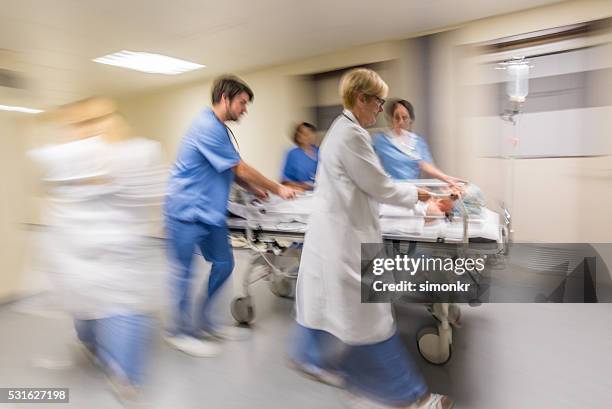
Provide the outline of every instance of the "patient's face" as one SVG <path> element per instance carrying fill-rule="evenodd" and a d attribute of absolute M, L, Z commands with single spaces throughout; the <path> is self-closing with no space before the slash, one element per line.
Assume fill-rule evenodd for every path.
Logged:
<path fill-rule="evenodd" d="M 446 215 L 445 214 L 440 208 L 436 199 L 433 199 L 429 200 L 427 209 L 425 217 L 425 222 L 428 223 L 432 223 L 439 219 L 436 218 L 438 217 Z"/>
<path fill-rule="evenodd" d="M 431 224 L 441 220 L 438 218 L 443 217 L 452 212 L 454 205 L 454 200 L 450 198 L 433 198 L 428 201 L 428 207 L 426 212 L 425 219 L 426 224 Z"/>
<path fill-rule="evenodd" d="M 439 209 L 444 213 L 449 213 L 453 210 L 454 206 L 454 200 L 450 198 L 440 198 L 436 201 Z"/>

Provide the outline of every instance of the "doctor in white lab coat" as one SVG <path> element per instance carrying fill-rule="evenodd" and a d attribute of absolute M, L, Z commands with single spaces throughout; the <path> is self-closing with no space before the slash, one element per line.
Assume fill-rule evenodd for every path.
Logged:
<path fill-rule="evenodd" d="M 371 137 L 365 128 L 373 125 L 383 106 L 388 87 L 376 72 L 368 69 L 356 69 L 345 73 L 340 84 L 340 92 L 345 110 L 332 124 L 321 146 L 314 198 L 316 205 L 310 217 L 302 254 L 296 291 L 297 335 L 290 356 L 294 367 L 322 381 L 347 388 L 354 403 L 362 400 L 397 407 L 449 408 L 453 403 L 441 395 L 429 394 L 425 382 L 398 337 L 390 303 L 361 303 L 361 280 L 360 265 L 361 243 L 381 243 L 382 237 L 379 222 L 378 203 L 385 203 L 413 208 L 419 200 L 426 201 L 429 197 L 428 193 L 413 186 L 396 184 L 386 175 L 372 146 Z"/>

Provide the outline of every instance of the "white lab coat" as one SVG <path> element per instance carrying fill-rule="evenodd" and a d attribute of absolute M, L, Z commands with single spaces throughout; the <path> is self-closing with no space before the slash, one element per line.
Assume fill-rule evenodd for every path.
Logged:
<path fill-rule="evenodd" d="M 417 202 L 417 188 L 412 185 L 394 183 L 385 173 L 372 147 L 370 135 L 359 123 L 350 111 L 345 110 L 334 122 L 328 132 L 321 147 L 316 182 L 314 210 L 310 217 L 304 244 L 298 278 L 296 294 L 297 321 L 300 325 L 329 332 L 347 344 L 357 345 L 375 343 L 388 339 L 395 332 L 395 324 L 390 304 L 384 303 L 361 304 L 361 280 L 360 265 L 361 243 L 381 243 L 382 237 L 379 222 L 379 202 L 412 208 Z"/>
<path fill-rule="evenodd" d="M 161 164 L 161 148 L 159 143 L 143 138 L 134 138 L 109 144 L 98 136 L 62 144 L 43 147 L 32 151 L 30 155 L 41 167 L 49 193 L 46 215 L 48 226 L 40 251 L 45 255 L 44 269 L 48 276 L 50 289 L 39 302 L 41 309 L 65 311 L 80 319 L 96 319 L 118 314 L 150 312 L 158 308 L 163 286 L 163 269 L 154 240 L 150 237 L 155 209 L 161 204 L 166 170 Z"/>

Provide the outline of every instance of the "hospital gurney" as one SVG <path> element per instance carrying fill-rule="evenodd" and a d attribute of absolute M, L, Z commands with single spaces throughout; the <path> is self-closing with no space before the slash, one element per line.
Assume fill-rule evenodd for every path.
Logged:
<path fill-rule="evenodd" d="M 248 324 L 254 320 L 255 313 L 248 287 L 261 280 L 268 281 L 272 292 L 278 296 L 292 298 L 295 290 L 301 245 L 305 234 L 313 197 L 309 193 L 293 201 L 271 200 L 268 204 L 255 201 L 243 191 L 233 191 L 228 209 L 231 214 L 228 223 L 234 246 L 250 249 L 250 257 L 242 285 L 242 293 L 232 301 L 231 312 L 237 323 Z M 414 210 L 384 205 L 380 206 L 381 226 L 385 243 L 391 243 L 394 248 L 407 247 L 413 250 L 416 246 L 438 254 L 469 256 L 498 257 L 506 253 L 510 220 L 508 211 L 504 208 L 504 221 L 496 213 L 483 207 L 478 215 L 470 215 L 459 198 L 460 217 L 434 216 L 425 221 L 424 208 Z M 435 364 L 444 364 L 450 359 L 452 340 L 452 322 L 460 313 L 459 306 L 446 303 L 427 304 L 428 310 L 438 322 L 437 327 L 426 327 L 417 334 L 418 350 L 426 360 Z M 432 180 L 405 181 L 426 188 L 440 196 L 449 195 L 442 190 L 446 188 L 446 183 Z M 469 245 L 473 241 L 490 243 L 486 248 L 471 249 Z M 477 277 L 471 277 L 477 283 Z"/>

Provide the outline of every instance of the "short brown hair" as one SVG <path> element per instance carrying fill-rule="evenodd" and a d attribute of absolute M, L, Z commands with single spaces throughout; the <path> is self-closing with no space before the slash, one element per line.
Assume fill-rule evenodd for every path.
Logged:
<path fill-rule="evenodd" d="M 215 104 L 220 102 L 223 95 L 224 95 L 230 100 L 244 92 L 249 96 L 249 101 L 252 102 L 254 98 L 254 94 L 250 87 L 246 83 L 236 76 L 232 75 L 225 75 L 215 79 L 212 89 L 212 103 Z"/>

